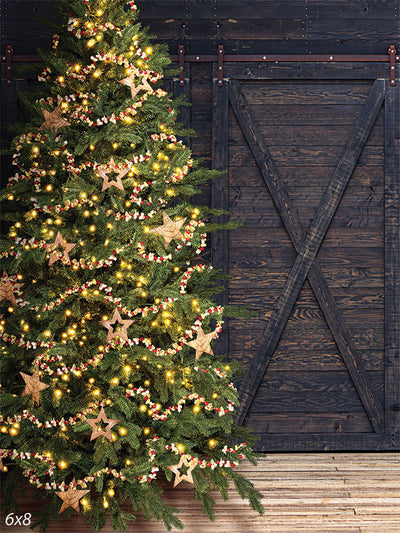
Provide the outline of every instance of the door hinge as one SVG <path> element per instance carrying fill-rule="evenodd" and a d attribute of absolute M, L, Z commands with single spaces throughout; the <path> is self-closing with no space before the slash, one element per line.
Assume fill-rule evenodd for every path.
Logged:
<path fill-rule="evenodd" d="M 389 50 L 388 48 L 390 67 L 390 85 L 395 87 L 396 81 L 395 77 L 396 73 L 396 66 L 395 68 L 396 60 L 396 49 L 394 45 L 390 45 Z"/>
<path fill-rule="evenodd" d="M 223 74 L 224 54 L 224 49 L 223 45 L 219 45 L 218 50 L 218 86 L 222 86 L 223 84 Z"/>

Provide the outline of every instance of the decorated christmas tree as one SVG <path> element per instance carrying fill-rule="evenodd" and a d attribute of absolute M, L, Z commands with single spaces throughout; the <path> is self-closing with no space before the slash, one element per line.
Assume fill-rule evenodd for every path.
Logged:
<path fill-rule="evenodd" d="M 164 46 L 153 45 L 137 21 L 136 4 L 114 0 L 61 0 L 61 11 L 66 22 L 54 40 L 52 52 L 41 53 L 46 66 L 41 73 L 42 93 L 31 101 L 32 120 L 13 143 L 15 171 L 3 193 L 2 216 L 10 228 L 1 241 L 0 327 L 2 386 L 0 467 L 4 472 L 4 510 L 14 510 L 14 494 L 26 477 L 45 501 L 36 522 L 44 527 L 69 507 L 84 514 L 97 531 L 105 524 L 108 513 L 115 529 L 124 530 L 139 511 L 164 522 L 167 528 L 182 527 L 175 510 L 162 499 L 163 483 L 191 482 L 205 512 L 213 518 L 212 488 L 217 488 L 225 499 L 229 480 L 233 480 L 239 493 L 261 514 L 260 493 L 233 468 L 245 458 L 253 460 L 253 452 L 233 418 L 238 396 L 232 381 L 232 368 L 213 352 L 213 343 L 222 329 L 223 309 L 212 301 L 217 273 L 198 258 L 206 246 L 211 210 L 189 202 L 200 184 L 217 176 L 192 160 L 190 150 L 176 137 L 182 132 L 177 122 L 178 104 L 162 88 L 163 72 L 170 62 Z M 130 513 L 120 507 L 125 500 L 131 500 Z"/>

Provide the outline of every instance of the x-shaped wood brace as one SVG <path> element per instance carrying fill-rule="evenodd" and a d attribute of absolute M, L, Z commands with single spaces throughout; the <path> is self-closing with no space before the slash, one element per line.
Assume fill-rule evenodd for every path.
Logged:
<path fill-rule="evenodd" d="M 323 195 L 311 225 L 306 233 L 302 227 L 298 213 L 279 174 L 278 170 L 264 141 L 262 134 L 237 81 L 232 79 L 229 83 L 229 100 L 246 138 L 261 173 L 298 255 L 293 265 L 285 285 L 262 335 L 262 339 L 240 388 L 241 403 L 238 411 L 237 420 L 239 424 L 243 422 L 260 384 L 302 287 L 307 277 L 336 342 L 363 405 L 376 432 L 382 432 L 384 424 L 383 408 L 369 381 L 349 332 L 343 320 L 339 309 L 323 275 L 316 256 L 362 151 L 364 145 L 372 129 L 384 99 L 384 80 L 376 80 L 373 85 L 329 183 Z"/>

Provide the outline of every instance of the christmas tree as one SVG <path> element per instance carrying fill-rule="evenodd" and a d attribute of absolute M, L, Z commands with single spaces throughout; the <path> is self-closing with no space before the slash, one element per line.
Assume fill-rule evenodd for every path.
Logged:
<path fill-rule="evenodd" d="M 10 227 L 1 241 L 1 368 L 2 372 L 0 468 L 5 472 L 5 511 L 13 509 L 13 495 L 25 476 L 46 501 L 37 519 L 42 528 L 70 507 L 83 513 L 96 531 L 105 524 L 108 513 L 115 529 L 124 530 L 138 511 L 162 521 L 168 529 L 182 526 L 174 509 L 162 500 L 162 483 L 190 482 L 205 512 L 213 518 L 212 488 L 217 488 L 226 499 L 229 479 L 233 481 L 240 495 L 262 514 L 259 492 L 233 468 L 245 458 L 254 460 L 251 447 L 243 440 L 243 431 L 233 421 L 238 394 L 231 380 L 234 369 L 213 353 L 213 342 L 221 331 L 223 309 L 212 301 L 217 273 L 198 259 L 205 246 L 211 210 L 189 202 L 201 183 L 217 176 L 212 172 L 199 166 L 177 136 L 181 131 L 176 121 L 179 103 L 172 101 L 162 87 L 163 72 L 170 62 L 164 46 L 152 45 L 146 31 L 138 24 L 135 4 L 112 0 L 61 0 L 61 10 L 66 24 L 54 38 L 52 51 L 41 53 L 46 66 L 39 76 L 43 92 L 31 100 L 32 121 L 13 142 L 15 172 L 3 193 L 3 218 Z M 131 501 L 132 513 L 120 508 L 125 499 Z"/>

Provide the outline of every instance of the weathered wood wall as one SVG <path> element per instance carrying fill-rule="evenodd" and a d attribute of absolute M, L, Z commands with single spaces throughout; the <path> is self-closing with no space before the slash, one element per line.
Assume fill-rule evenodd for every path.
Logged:
<path fill-rule="evenodd" d="M 259 370 L 261 384 L 245 420 L 261 437 L 262 450 L 387 449 L 399 448 L 398 330 L 394 324 L 398 312 L 399 284 L 395 281 L 398 271 L 398 183 L 395 176 L 399 166 L 398 86 L 390 92 L 386 84 L 386 101 L 372 127 L 355 169 L 318 252 L 319 273 L 304 283 L 275 349 L 269 355 L 270 363 L 263 380 L 263 370 Z M 228 177 L 212 189 L 207 185 L 197 201 L 229 208 L 231 219 L 244 223 L 244 227 L 230 234 L 217 236 L 213 243 L 213 260 L 232 276 L 224 302 L 248 304 L 259 316 L 249 321 L 232 320 L 222 348 L 229 348 L 229 356 L 250 362 L 259 348 L 263 331 L 286 284 L 298 250 L 292 242 L 294 234 L 300 242 L 313 217 L 375 79 L 389 79 L 387 63 L 342 63 L 318 64 L 311 62 L 296 64 L 225 64 L 223 87 L 215 89 L 215 65 L 209 62 L 185 64 L 185 88 L 169 81 L 171 90 L 183 90 L 193 105 L 182 118 L 198 132 L 190 142 L 195 156 L 205 158 L 205 165 L 229 169 Z M 220 43 L 231 54 L 346 54 L 386 54 L 390 43 L 400 48 L 400 0 L 284 0 L 139 0 L 142 20 L 174 54 L 181 43 L 189 54 L 215 54 Z M 55 8 L 43 0 L 2 0 L 2 47 L 11 44 L 16 54 L 34 54 L 38 46 L 49 47 L 52 32 L 35 21 L 37 17 L 55 19 Z M 286 198 L 299 212 L 291 233 L 273 194 L 268 188 L 230 100 L 234 79 L 258 123 L 260 140 L 267 147 L 286 192 Z M 25 118 L 18 99 L 18 91 L 28 88 L 32 81 L 15 74 L 12 87 L 3 86 L 3 123 Z M 349 338 L 354 362 L 361 361 L 362 371 L 348 369 Z M 317 288 L 322 282 L 329 297 L 322 310 Z M 8 143 L 8 134 L 3 132 L 2 145 Z M 325 317 L 335 307 L 334 320 Z M 228 245 L 222 254 L 220 244 Z"/>

